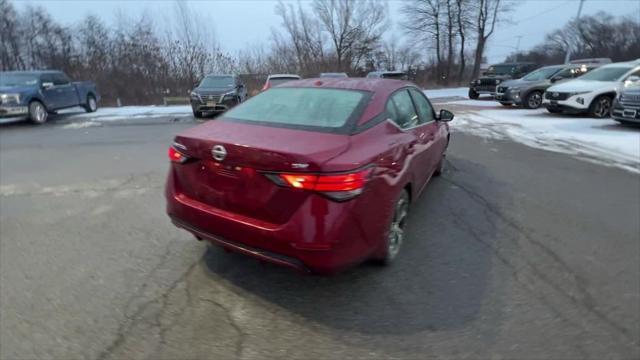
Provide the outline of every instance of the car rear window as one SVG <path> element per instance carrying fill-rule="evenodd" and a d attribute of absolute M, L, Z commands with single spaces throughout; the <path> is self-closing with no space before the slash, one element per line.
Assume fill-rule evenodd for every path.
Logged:
<path fill-rule="evenodd" d="M 254 122 L 266 125 L 286 126 L 325 129 L 339 129 L 344 127 L 365 97 L 365 92 L 339 89 L 301 88 L 290 87 L 285 88 L 273 88 L 256 96 L 227 112 L 224 117 L 231 120 Z"/>

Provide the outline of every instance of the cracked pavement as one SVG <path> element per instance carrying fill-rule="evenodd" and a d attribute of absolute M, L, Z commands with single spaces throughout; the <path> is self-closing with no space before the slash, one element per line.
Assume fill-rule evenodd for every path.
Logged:
<path fill-rule="evenodd" d="M 157 119 L 148 125 L 133 124 L 71 129 L 55 123 L 37 127 L 21 124 L 0 127 L 0 359 L 187 359 L 482 358 L 627 359 L 640 357 L 640 175 L 497 139 L 487 139 L 454 132 L 445 175 L 432 181 L 420 199 L 412 206 L 407 238 L 397 263 L 388 269 L 365 264 L 333 277 L 307 276 L 210 247 L 171 225 L 164 212 L 163 184 L 167 166 L 166 149 L 175 133 L 194 123 Z"/>

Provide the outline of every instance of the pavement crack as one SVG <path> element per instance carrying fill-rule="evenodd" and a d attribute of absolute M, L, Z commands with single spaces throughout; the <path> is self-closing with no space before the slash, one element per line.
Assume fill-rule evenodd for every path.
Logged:
<path fill-rule="evenodd" d="M 189 266 L 186 271 L 169 285 L 169 287 L 160 294 L 151 300 L 140 305 L 137 309 L 131 316 L 125 315 L 124 321 L 122 321 L 116 332 L 116 334 L 113 340 L 106 348 L 101 351 L 97 357 L 98 360 L 102 360 L 107 359 L 110 355 L 124 344 L 127 336 L 136 324 L 142 319 L 141 315 L 152 305 L 160 302 L 161 306 L 155 317 L 156 321 L 156 325 L 162 329 L 161 325 L 158 321 L 158 313 L 161 314 L 166 308 L 168 297 L 178 286 L 182 282 L 189 277 L 200 261 L 196 261 Z"/>
<path fill-rule="evenodd" d="M 230 324 L 234 329 L 238 335 L 236 342 L 236 359 L 242 359 L 242 355 L 244 347 L 247 334 L 238 323 L 236 319 L 233 316 L 231 309 L 229 309 L 224 305 L 218 301 L 208 298 L 204 297 L 200 297 L 197 299 L 213 304 L 218 307 L 224 312 L 227 319 Z"/>
<path fill-rule="evenodd" d="M 633 342 L 637 342 L 631 331 L 607 316 L 604 312 L 597 308 L 596 303 L 592 295 L 587 291 L 585 281 L 556 253 L 546 245 L 533 237 L 529 230 L 525 228 L 508 217 L 486 198 L 477 191 L 450 178 L 442 177 L 443 180 L 459 188 L 484 209 L 488 221 L 493 222 L 493 218 L 496 217 L 517 233 L 522 235 L 525 240 L 534 246 L 551 259 L 557 265 L 570 276 L 573 288 L 576 289 L 579 295 L 575 295 L 568 292 L 566 286 L 557 283 L 541 270 L 532 262 L 525 259 L 527 266 L 535 277 L 549 286 L 573 305 L 581 307 L 612 328 L 621 335 Z M 516 272 L 522 271 L 510 264 L 509 260 L 501 256 L 496 255 L 500 261 L 506 264 Z M 499 252 L 492 244 L 482 241 L 486 245 L 491 247 L 495 255 Z M 473 237 L 479 240 L 479 237 L 470 232 Z M 468 231 L 473 227 L 470 225 L 467 228 Z"/>

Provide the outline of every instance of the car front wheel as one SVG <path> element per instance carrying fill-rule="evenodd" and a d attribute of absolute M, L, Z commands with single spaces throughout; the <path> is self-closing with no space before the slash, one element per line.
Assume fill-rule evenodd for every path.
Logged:
<path fill-rule="evenodd" d="M 592 103 L 589 109 L 589 112 L 592 117 L 599 118 L 604 118 L 609 116 L 611 111 L 612 99 L 608 96 L 604 95 L 595 99 Z"/>
<path fill-rule="evenodd" d="M 540 107 L 542 103 L 542 93 L 539 91 L 533 91 L 527 95 L 523 103 L 523 106 L 528 109 L 536 109 Z"/>
<path fill-rule="evenodd" d="M 468 95 L 470 99 L 474 99 L 474 100 L 479 98 L 479 93 L 477 92 L 473 89 L 469 89 Z"/>
<path fill-rule="evenodd" d="M 41 102 L 37 101 L 32 101 L 29 105 L 29 120 L 36 124 L 43 124 L 47 121 L 48 113 L 45 107 Z"/>

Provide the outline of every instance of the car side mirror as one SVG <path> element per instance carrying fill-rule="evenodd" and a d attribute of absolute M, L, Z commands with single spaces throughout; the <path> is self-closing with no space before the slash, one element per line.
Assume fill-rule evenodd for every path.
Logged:
<path fill-rule="evenodd" d="M 448 122 L 453 120 L 454 116 L 455 115 L 451 112 L 445 109 L 441 109 L 438 116 L 437 120 L 439 121 Z"/>
<path fill-rule="evenodd" d="M 42 88 L 44 89 L 48 89 L 54 86 L 53 82 L 43 82 L 42 84 Z"/>

